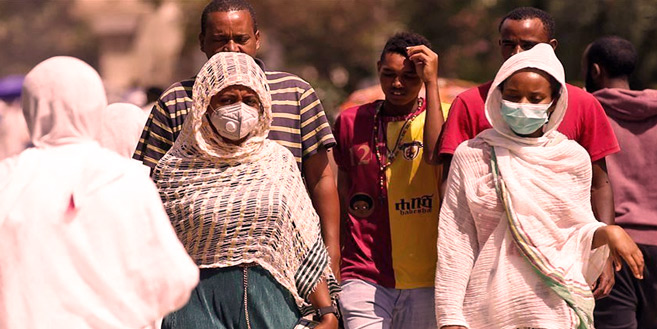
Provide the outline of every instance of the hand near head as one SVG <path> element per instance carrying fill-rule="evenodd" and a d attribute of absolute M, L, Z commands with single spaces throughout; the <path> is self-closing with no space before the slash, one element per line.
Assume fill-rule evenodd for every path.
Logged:
<path fill-rule="evenodd" d="M 410 60 L 414 63 L 417 74 L 425 84 L 437 82 L 438 74 L 438 55 L 426 46 L 424 45 L 419 45 L 417 46 L 413 46 L 407 47 L 407 52 Z"/>

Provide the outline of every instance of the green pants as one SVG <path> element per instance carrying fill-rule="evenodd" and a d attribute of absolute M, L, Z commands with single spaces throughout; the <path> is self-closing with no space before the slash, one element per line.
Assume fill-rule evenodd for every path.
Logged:
<path fill-rule="evenodd" d="M 252 329 L 292 329 L 301 316 L 291 294 L 282 286 L 263 268 L 256 266 L 246 268 L 236 266 L 228 268 L 200 269 L 200 282 L 191 294 L 190 300 L 183 308 L 168 315 L 163 320 L 162 329 L 248 329 L 244 303 L 245 282 L 244 271 L 248 274 L 246 287 L 249 322 Z"/>

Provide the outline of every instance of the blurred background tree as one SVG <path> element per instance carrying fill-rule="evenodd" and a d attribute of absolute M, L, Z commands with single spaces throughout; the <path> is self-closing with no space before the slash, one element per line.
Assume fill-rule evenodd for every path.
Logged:
<path fill-rule="evenodd" d="M 97 44 L 93 39 L 93 34 L 85 23 L 74 16 L 70 9 L 73 1 L 28 0 L 0 0 L 0 77 L 12 74 L 24 74 L 41 61 L 55 55 L 68 55 L 77 57 L 94 66 L 98 64 Z"/>
<path fill-rule="evenodd" d="M 534 6 L 550 12 L 557 21 L 558 55 L 565 65 L 567 80 L 577 83 L 582 80 L 580 64 L 581 54 L 587 44 L 599 36 L 614 34 L 628 39 L 634 43 L 641 57 L 633 86 L 641 88 L 654 87 L 657 82 L 657 41 L 657 0 L 469 0 L 252 0 L 263 37 L 263 44 L 259 56 L 264 59 L 268 69 L 290 71 L 309 81 L 317 90 L 329 113 L 353 91 L 376 83 L 376 62 L 387 37 L 398 31 L 411 30 L 426 35 L 440 56 L 440 76 L 482 82 L 492 79 L 502 60 L 497 46 L 499 20 L 510 10 L 519 6 Z M 41 60 L 55 54 L 67 54 L 80 57 L 93 65 L 100 63 L 99 56 L 103 55 L 98 41 L 88 27 L 90 22 L 70 13 L 75 2 L 108 1 L 114 6 L 123 7 L 140 1 L 147 4 L 150 9 L 139 11 L 142 20 L 165 3 L 176 2 L 182 13 L 183 41 L 170 82 L 195 74 L 205 59 L 197 46 L 201 11 L 207 2 L 203 0 L 22 0 L 0 0 L 0 41 L 3 45 L 0 54 L 0 76 L 25 72 Z M 158 35 L 162 43 L 167 42 L 167 35 Z"/>

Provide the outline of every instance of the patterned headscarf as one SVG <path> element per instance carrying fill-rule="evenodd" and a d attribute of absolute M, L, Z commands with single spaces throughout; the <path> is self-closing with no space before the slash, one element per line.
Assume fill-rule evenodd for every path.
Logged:
<path fill-rule="evenodd" d="M 238 53 L 217 53 L 205 64 L 197 76 L 193 91 L 193 107 L 174 146 L 158 163 L 153 172 L 153 176 L 170 219 L 179 238 L 194 261 L 201 268 L 227 267 L 250 263 L 255 263 L 267 270 L 276 280 L 292 294 L 300 310 L 305 314 L 309 309 L 308 298 L 319 282 L 327 280 L 331 294 L 335 299 L 338 288 L 329 267 L 328 253 L 322 240 L 319 219 L 310 199 L 293 155 L 288 149 L 266 138 L 271 123 L 271 101 L 264 73 L 250 56 Z M 212 130 L 205 113 L 212 96 L 233 85 L 247 86 L 258 94 L 263 110 L 259 122 L 251 136 L 239 146 L 227 143 Z"/>
<path fill-rule="evenodd" d="M 190 113 L 184 124 L 180 135 L 171 151 L 181 157 L 200 158 L 207 160 L 233 164 L 253 161 L 255 155 L 261 151 L 272 121 L 271 106 L 271 98 L 265 74 L 252 57 L 241 53 L 221 52 L 214 55 L 201 69 L 196 78 L 193 88 L 193 105 Z M 239 146 L 226 142 L 212 130 L 211 125 L 205 114 L 213 96 L 220 93 L 227 88 L 236 85 L 243 86 L 251 89 L 257 94 L 261 104 L 262 112 L 258 123 L 251 136 Z"/>

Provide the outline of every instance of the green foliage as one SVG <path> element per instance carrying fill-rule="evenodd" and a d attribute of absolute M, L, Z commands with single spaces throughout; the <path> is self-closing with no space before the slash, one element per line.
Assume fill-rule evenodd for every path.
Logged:
<path fill-rule="evenodd" d="M 352 91 L 376 82 L 376 62 L 387 38 L 397 31 L 410 30 L 426 35 L 440 57 L 440 76 L 482 82 L 492 78 L 502 62 L 498 46 L 498 23 L 509 10 L 519 6 L 534 6 L 550 12 L 557 22 L 558 55 L 564 64 L 568 81 L 581 81 L 580 56 L 586 45 L 599 36 L 615 34 L 633 41 L 641 56 L 634 86 L 639 87 L 654 87 L 657 80 L 657 2 L 652 0 L 380 0 L 253 0 L 264 42 L 260 54 L 269 68 L 293 72 L 308 80 L 322 96 L 327 111 L 331 112 Z M 98 58 L 98 45 L 89 28 L 70 13 L 74 0 L 31 0 L 15 1 L 0 1 L 0 41 L 4 47 L 0 55 L 0 76 L 15 73 L 25 73 L 38 62 L 50 56 L 65 54 L 77 56 L 95 65 Z M 178 0 L 184 13 L 186 41 L 176 76 L 192 76 L 200 66 L 198 38 L 201 11 L 207 2 L 203 0 Z M 164 0 L 143 0 L 157 4 Z"/>
<path fill-rule="evenodd" d="M 73 1 L 24 0 L 18 1 L 13 0 L 9 1 L 0 1 L 0 44 L 2 48 L 0 52 L 0 77 L 11 74 L 24 74 L 41 61 L 55 55 L 68 55 L 80 58 L 93 65 L 97 63 L 97 46 L 88 27 L 78 20 L 74 18 L 69 10 Z"/>

